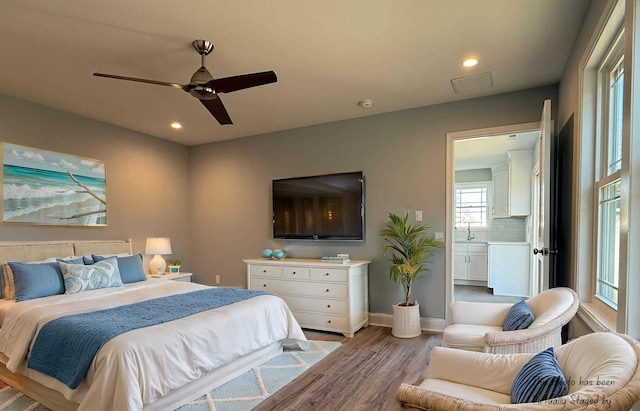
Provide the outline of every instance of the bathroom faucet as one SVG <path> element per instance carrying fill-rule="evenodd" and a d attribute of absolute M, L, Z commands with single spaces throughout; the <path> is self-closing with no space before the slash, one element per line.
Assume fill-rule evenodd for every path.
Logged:
<path fill-rule="evenodd" d="M 470 228 L 470 222 L 468 222 L 468 228 L 467 226 L 468 234 L 468 241 L 470 241 L 475 238 L 475 234 L 472 234 Z"/>

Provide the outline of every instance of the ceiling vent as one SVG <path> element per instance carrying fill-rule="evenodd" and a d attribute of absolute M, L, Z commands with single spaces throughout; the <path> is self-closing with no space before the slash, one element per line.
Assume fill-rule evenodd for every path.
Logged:
<path fill-rule="evenodd" d="M 457 78 L 451 80 L 452 87 L 455 93 L 462 94 L 474 94 L 485 91 L 493 86 L 492 73 L 489 72 Z"/>

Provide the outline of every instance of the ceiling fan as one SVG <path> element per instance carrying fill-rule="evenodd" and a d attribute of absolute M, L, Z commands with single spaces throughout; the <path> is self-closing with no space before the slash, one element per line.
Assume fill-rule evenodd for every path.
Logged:
<path fill-rule="evenodd" d="M 191 43 L 195 49 L 201 56 L 201 67 L 193 74 L 189 83 L 184 85 L 173 83 L 115 75 L 100 73 L 93 73 L 94 76 L 133 81 L 151 84 L 168 86 L 183 90 L 200 100 L 205 107 L 216 119 L 222 125 L 233 124 L 220 98 L 219 93 L 227 93 L 253 87 L 272 83 L 277 81 L 277 77 L 274 71 L 270 71 L 248 74 L 234 76 L 218 79 L 214 79 L 205 66 L 205 56 L 211 53 L 214 47 L 211 42 L 204 40 L 196 40 Z"/>

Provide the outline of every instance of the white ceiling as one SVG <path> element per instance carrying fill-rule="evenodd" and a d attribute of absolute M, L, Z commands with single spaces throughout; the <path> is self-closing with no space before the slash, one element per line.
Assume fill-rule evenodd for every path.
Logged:
<path fill-rule="evenodd" d="M 0 8 L 0 92 L 180 143 L 192 145 L 377 114 L 558 83 L 589 0 L 197 0 L 182 1 L 80 0 L 2 0 Z M 181 90 L 154 85 L 94 77 L 93 71 L 185 84 L 201 62 L 190 43 L 195 39 L 211 40 L 216 48 L 207 59 L 207 68 L 217 78 L 274 69 L 278 76 L 277 83 L 221 95 L 234 124 L 221 127 L 197 100 Z M 454 93 L 450 80 L 490 72 L 493 85 L 474 83 L 461 93 Z M 474 55 L 481 62 L 471 70 L 461 67 L 463 58 Z M 373 107 L 366 109 L 357 105 L 360 100 L 373 99 Z M 179 120 L 185 127 L 177 131 L 169 127 L 170 121 Z"/>
<path fill-rule="evenodd" d="M 533 149 L 539 138 L 539 131 L 529 131 L 517 133 L 473 138 L 455 141 L 455 170 L 464 170 L 488 168 L 507 162 L 507 152 L 512 150 Z"/>

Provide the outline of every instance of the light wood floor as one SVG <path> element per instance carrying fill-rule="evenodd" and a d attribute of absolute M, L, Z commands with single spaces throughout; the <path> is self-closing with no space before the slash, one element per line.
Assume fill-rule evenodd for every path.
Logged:
<path fill-rule="evenodd" d="M 410 339 L 401 339 L 391 336 L 391 328 L 371 326 L 357 332 L 352 340 L 337 334 L 304 330 L 308 339 L 342 342 L 342 346 L 257 407 L 253 411 L 297 411 L 316 410 L 345 411 L 374 410 L 378 411 L 397 410 L 395 392 L 402 382 L 417 384 L 426 378 L 427 368 L 431 347 L 426 343 L 432 335 L 423 332 L 422 336 Z"/>

